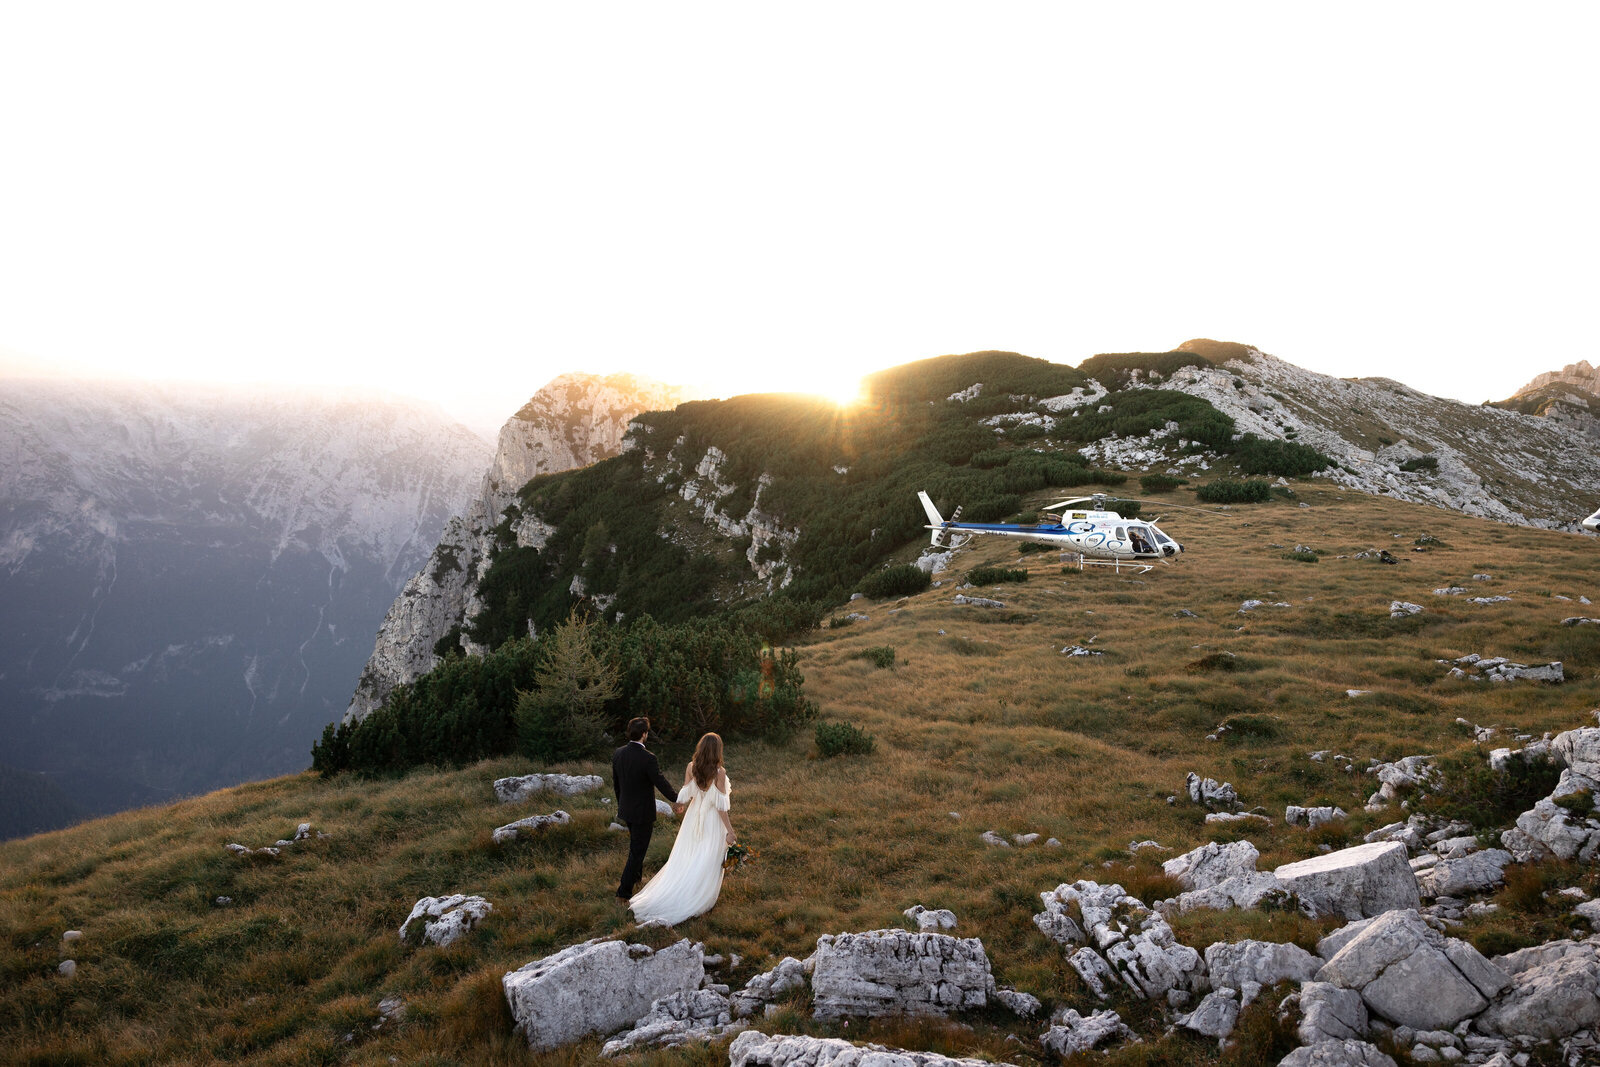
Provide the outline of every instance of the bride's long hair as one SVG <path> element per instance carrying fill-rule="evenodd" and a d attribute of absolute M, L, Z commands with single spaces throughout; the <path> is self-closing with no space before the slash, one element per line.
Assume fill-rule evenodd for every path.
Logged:
<path fill-rule="evenodd" d="M 722 765 L 723 751 L 723 741 L 717 733 L 708 732 L 699 740 L 691 762 L 692 774 L 695 781 L 702 790 L 709 789 Z"/>

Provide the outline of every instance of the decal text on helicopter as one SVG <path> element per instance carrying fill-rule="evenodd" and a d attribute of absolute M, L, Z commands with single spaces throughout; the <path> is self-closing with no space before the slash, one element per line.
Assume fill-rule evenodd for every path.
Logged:
<path fill-rule="evenodd" d="M 1089 502 L 1099 505 L 1105 501 L 1102 496 L 1074 498 L 1041 508 L 1043 512 L 1062 512 L 1057 522 L 1030 525 L 997 523 L 962 523 L 959 506 L 948 521 L 942 517 L 925 490 L 917 493 L 927 515 L 934 547 L 951 547 L 959 536 L 963 542 L 972 536 L 991 535 L 1055 546 L 1079 554 L 1080 570 L 1085 565 L 1110 566 L 1118 570 L 1130 567 L 1139 573 L 1150 570 L 1155 562 L 1166 563 L 1183 551 L 1183 546 L 1161 531 L 1154 520 L 1125 519 L 1116 511 L 1091 509 L 1071 510 L 1074 505 Z"/>

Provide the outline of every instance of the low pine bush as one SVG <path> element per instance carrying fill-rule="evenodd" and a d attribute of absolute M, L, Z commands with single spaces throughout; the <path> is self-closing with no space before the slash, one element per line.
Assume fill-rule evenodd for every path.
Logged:
<path fill-rule="evenodd" d="M 818 751 L 824 759 L 845 755 L 868 755 L 874 750 L 875 738 L 849 722 L 819 723 L 814 731 Z"/>
<path fill-rule="evenodd" d="M 904 596 L 922 592 L 931 586 L 931 574 L 913 565 L 907 564 L 892 567 L 873 573 L 859 583 L 858 590 L 867 596 L 876 599 Z"/>
<path fill-rule="evenodd" d="M 1159 472 L 1141 476 L 1139 482 L 1142 490 L 1147 493 L 1165 493 L 1188 484 L 1188 480 Z"/>
<path fill-rule="evenodd" d="M 1010 569 L 991 566 L 980 566 L 969 572 L 967 576 L 967 581 L 974 585 L 987 585 L 1014 582 L 1018 583 L 1027 581 L 1029 576 L 1025 569 Z"/>
<path fill-rule="evenodd" d="M 1260 479 L 1221 479 L 1198 488 L 1195 495 L 1199 501 L 1206 503 L 1230 504 L 1237 503 L 1256 503 L 1268 501 L 1271 496 L 1271 487 L 1267 481 Z"/>
<path fill-rule="evenodd" d="M 876 646 L 867 648 L 856 654 L 856 658 L 869 660 L 877 667 L 881 669 L 893 668 L 897 651 L 891 646 Z"/>

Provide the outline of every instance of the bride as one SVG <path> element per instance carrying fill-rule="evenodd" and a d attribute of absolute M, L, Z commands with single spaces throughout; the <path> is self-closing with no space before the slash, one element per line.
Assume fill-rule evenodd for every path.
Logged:
<path fill-rule="evenodd" d="M 651 881 L 628 901 L 638 923 L 661 922 L 670 925 L 707 912 L 715 905 L 721 888 L 726 849 L 737 841 L 729 816 L 731 785 L 722 766 L 723 744 L 719 734 L 707 733 L 699 740 L 677 800 L 688 805 L 669 858 Z"/>

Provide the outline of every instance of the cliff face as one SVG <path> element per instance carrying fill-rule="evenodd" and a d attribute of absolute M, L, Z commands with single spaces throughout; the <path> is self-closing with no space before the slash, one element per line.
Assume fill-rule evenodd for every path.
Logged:
<path fill-rule="evenodd" d="M 1494 406 L 1507 410 L 1542 417 L 1570 432 L 1586 435 L 1596 441 L 1600 441 L 1600 369 L 1593 368 L 1586 360 L 1566 366 L 1560 371 L 1539 374 L 1509 399 L 1497 402 Z"/>
<path fill-rule="evenodd" d="M 369 395 L 280 392 L 12 379 L 0 394 L 0 744 L 0 763 L 45 774 L 91 811 L 101 812 L 301 769 L 321 727 L 344 703 L 361 667 L 366 635 L 452 515 L 464 506 L 490 449 L 478 437 L 424 405 Z"/>
<path fill-rule="evenodd" d="M 643 411 L 670 409 L 691 397 L 686 390 L 630 375 L 565 374 L 545 385 L 502 427 L 493 460 L 467 510 L 449 521 L 427 561 L 407 582 L 383 619 L 371 654 L 344 715 L 345 721 L 358 721 L 379 706 L 395 685 L 415 680 L 437 661 L 436 644 L 452 635 L 469 651 L 481 651 L 458 632 L 481 608 L 475 592 L 488 567 L 497 525 L 509 521 L 518 546 L 540 548 L 549 530 L 534 516 L 508 510 L 522 486 L 538 475 L 580 468 L 620 453 L 629 422 Z"/>
<path fill-rule="evenodd" d="M 1573 386 L 1591 395 L 1600 396 L 1600 368 L 1593 367 L 1585 360 L 1564 367 L 1559 371 L 1541 373 L 1537 375 L 1525 386 L 1513 395 L 1520 396 L 1534 392 L 1551 385 L 1563 384 Z"/>

